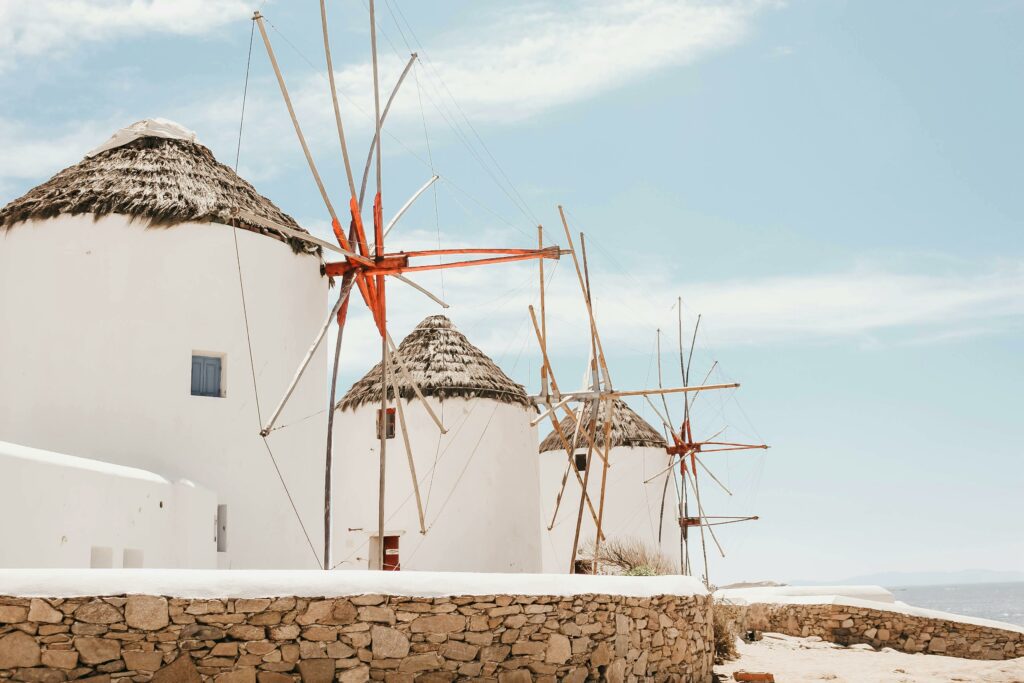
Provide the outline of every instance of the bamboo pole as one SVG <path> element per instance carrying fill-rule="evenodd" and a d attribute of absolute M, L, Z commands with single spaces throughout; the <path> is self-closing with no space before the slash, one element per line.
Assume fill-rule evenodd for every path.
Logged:
<path fill-rule="evenodd" d="M 545 279 L 544 259 L 538 259 L 539 265 L 539 286 L 541 319 L 540 334 L 542 348 L 546 351 L 547 330 L 546 325 Z M 541 368 L 541 393 L 547 402 L 549 394 L 549 385 L 546 365 L 542 363 Z M 538 225 L 538 249 L 543 251 L 543 229 L 542 225 Z"/>
<path fill-rule="evenodd" d="M 347 179 L 352 197 L 356 197 L 355 185 L 347 147 L 336 88 L 334 72 L 330 48 L 326 9 L 326 0 L 320 0 L 320 5 L 325 55 L 332 101 L 338 133 Z"/>
<path fill-rule="evenodd" d="M 600 548 L 603 531 L 603 520 L 606 492 L 606 486 L 611 446 L 611 431 L 614 418 L 615 403 L 613 399 L 606 399 L 606 404 L 603 445 L 605 449 L 604 453 L 597 522 L 597 532 L 595 537 L 594 570 L 595 575 L 598 571 L 598 566 L 600 555 Z"/>
<path fill-rule="evenodd" d="M 604 362 L 604 356 L 603 349 L 600 338 L 598 334 L 592 307 L 587 293 L 588 291 L 583 275 L 566 219 L 563 207 L 559 204 L 558 209 L 572 259 L 581 291 L 584 295 L 587 310 L 591 329 L 591 334 L 595 337 L 597 350 L 600 355 L 602 368 L 606 374 L 605 378 L 608 388 L 611 389 L 611 379 L 607 372 L 607 366 Z M 599 390 L 596 386 L 594 390 Z"/>
<path fill-rule="evenodd" d="M 332 321 L 337 315 L 343 304 L 347 300 L 351 290 L 351 280 L 346 289 L 344 284 L 338 299 L 299 366 L 283 397 L 267 422 L 261 430 L 260 435 L 266 437 L 273 428 L 282 411 L 312 359 L 323 340 Z"/>
<path fill-rule="evenodd" d="M 444 426 L 442 422 L 433 411 L 419 387 L 408 370 L 398 348 L 388 334 L 387 339 L 393 355 L 396 360 L 398 368 L 412 388 L 416 396 L 424 407 L 426 411 L 439 429 L 442 434 L 446 434 L 448 430 Z"/>
<path fill-rule="evenodd" d="M 332 507 L 333 427 L 336 408 L 336 387 L 340 364 L 340 354 L 347 310 L 347 301 L 339 310 L 338 319 L 339 323 L 331 378 L 326 439 L 325 472 L 324 520 L 324 547 L 323 560 L 324 570 L 332 568 Z M 347 281 L 350 289 L 353 275 L 347 275 L 343 280 L 342 288 L 344 289 Z"/>
<path fill-rule="evenodd" d="M 382 114 L 378 118 L 380 126 L 382 127 L 390 110 L 392 103 L 408 73 L 417 58 L 417 54 L 413 53 L 411 56 L 392 91 L 387 101 Z M 359 206 L 362 206 L 365 196 L 365 192 L 370 169 L 379 137 L 379 129 L 378 129 L 369 149 L 362 177 L 358 201 Z"/>
<path fill-rule="evenodd" d="M 570 446 L 554 413 L 550 413 L 548 417 L 552 420 L 553 429 L 558 435 L 566 450 L 573 471 L 579 484 L 583 487 L 583 479 L 575 465 L 574 456 L 574 447 Z M 545 349 L 542 344 L 542 361 L 548 371 L 552 388 L 556 395 L 560 392 Z M 562 486 L 558 495 L 550 529 L 554 527 L 554 520 L 557 515 L 565 485 L 565 478 L 563 478 Z M 537 321 L 536 314 L 532 306 L 528 306 L 535 333 L 540 340 L 541 334 Z M 589 510 L 596 524 L 596 513 L 587 491 L 583 488 L 583 495 L 586 499 Z M 563 410 L 570 416 L 574 418 L 577 416 L 568 407 L 563 405 Z M 573 434 L 579 434 L 578 426 Z M 584 432 L 585 436 L 590 440 L 590 435 Z M 593 447 L 593 440 L 589 442 Z"/>
<path fill-rule="evenodd" d="M 589 426 L 591 435 L 586 457 L 586 465 L 582 483 L 583 493 L 587 494 L 590 473 L 592 469 L 592 461 L 598 416 L 598 401 L 594 400 L 591 421 Z M 585 495 L 581 495 L 578 511 L 571 555 L 569 573 L 575 575 L 575 565 L 578 548 L 583 516 Z M 592 373 L 596 381 L 597 367 L 596 358 L 592 363 Z"/>
<path fill-rule="evenodd" d="M 378 569 L 384 571 L 385 544 L 384 539 L 385 501 L 386 455 L 387 433 L 388 371 L 389 359 L 386 334 L 382 337 L 382 375 L 381 384 L 382 392 L 380 408 L 380 414 L 378 419 L 379 439 L 379 467 L 378 500 Z"/>
<path fill-rule="evenodd" d="M 405 447 L 416 502 L 421 535 L 426 533 L 425 522 L 425 518 L 414 460 L 412 453 L 410 440 L 408 432 L 402 404 L 402 400 L 397 382 L 393 378 L 391 383 L 395 396 L 397 413 Z"/>
<path fill-rule="evenodd" d="M 616 398 L 635 396 L 654 395 L 680 393 L 691 393 L 706 390 L 728 389 L 741 387 L 739 383 L 726 383 L 724 384 L 719 384 L 696 386 L 679 387 L 664 389 L 649 389 L 611 392 L 610 395 Z"/>
<path fill-rule="evenodd" d="M 262 15 L 257 10 L 252 17 L 256 22 L 266 49 L 295 131 L 310 169 L 324 202 L 333 221 L 337 221 L 337 216 L 325 188 L 297 119 L 294 108 L 264 25 Z"/>
<path fill-rule="evenodd" d="M 435 182 L 439 179 L 439 175 L 433 175 L 430 179 L 413 194 L 399 210 L 386 226 L 383 233 L 385 238 L 414 202 Z"/>

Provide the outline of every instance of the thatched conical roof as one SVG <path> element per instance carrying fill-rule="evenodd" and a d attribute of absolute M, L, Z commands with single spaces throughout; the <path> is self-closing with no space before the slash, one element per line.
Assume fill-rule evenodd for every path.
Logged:
<path fill-rule="evenodd" d="M 234 210 L 244 210 L 300 231 L 298 224 L 229 167 L 218 162 L 210 150 L 196 141 L 194 133 L 173 122 L 157 119 L 141 121 L 117 132 L 111 139 L 80 162 L 59 172 L 49 180 L 0 209 L 0 231 L 26 220 L 51 218 L 63 214 L 124 215 L 143 220 L 146 225 L 167 226 L 187 222 L 228 224 L 288 241 L 296 251 L 317 253 L 319 248 L 296 239 L 288 240 L 275 231 L 233 215 Z"/>
<path fill-rule="evenodd" d="M 514 382 L 485 354 L 475 346 L 443 314 L 425 318 L 400 344 L 397 349 L 409 373 L 425 396 L 432 396 L 442 400 L 453 397 L 470 398 L 488 398 L 501 402 L 529 406 L 530 402 L 523 386 Z M 342 410 L 353 409 L 366 403 L 378 404 L 381 399 L 381 366 L 379 362 L 362 378 L 354 384 L 337 405 Z M 415 397 L 415 390 L 394 362 L 388 372 L 399 386 L 399 394 L 409 400 Z M 389 386 L 388 396 L 393 399 L 394 391 Z"/>
<path fill-rule="evenodd" d="M 653 427 L 622 400 L 613 399 L 614 405 L 610 439 L 612 447 L 667 447 L 666 441 Z M 603 449 L 607 404 L 604 400 L 600 402 L 597 420 L 595 445 Z M 557 431 L 553 431 L 541 442 L 539 452 L 560 450 L 564 451 L 564 445 Z M 560 423 L 561 431 L 572 445 L 576 423 L 575 418 L 566 416 Z M 580 425 L 588 434 L 591 427 L 591 418 L 592 405 L 589 401 L 584 404 Z M 587 438 L 581 433 L 576 446 L 580 448 L 586 448 Z"/>

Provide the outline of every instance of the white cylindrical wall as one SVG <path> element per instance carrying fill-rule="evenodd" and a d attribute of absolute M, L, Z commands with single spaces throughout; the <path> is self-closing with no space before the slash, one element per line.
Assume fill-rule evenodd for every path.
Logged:
<path fill-rule="evenodd" d="M 541 568 L 538 508 L 537 434 L 529 424 L 532 413 L 523 406 L 483 398 L 439 400 L 427 397 L 436 414 L 441 417 L 449 433 L 442 435 L 418 400 L 403 401 L 428 533 L 421 535 L 409 466 L 400 426 L 386 447 L 385 535 L 400 535 L 399 556 L 402 570 L 494 572 L 538 572 Z M 378 519 L 379 443 L 376 437 L 376 405 L 363 405 L 353 410 L 337 412 L 335 419 L 333 508 L 334 556 L 341 569 L 366 569 L 370 563 L 370 538 L 377 535 Z"/>
<path fill-rule="evenodd" d="M 613 447 L 610 452 L 605 491 L 602 524 L 605 537 L 622 539 L 637 538 L 653 548 L 658 548 L 673 565 L 678 567 L 680 554 L 680 536 L 677 518 L 677 494 L 670 473 L 665 472 L 670 459 L 663 447 Z M 547 529 L 552 522 L 555 504 L 568 463 L 565 451 L 547 451 L 539 454 L 542 552 L 544 572 L 564 573 L 569 571 L 573 541 L 579 510 L 581 487 L 570 471 L 553 529 Z M 602 469 L 602 460 L 596 452 L 592 458 L 592 469 L 588 482 L 588 491 L 596 512 L 600 505 Z M 596 524 L 585 506 L 581 525 L 580 546 L 596 539 Z M 656 476 L 649 484 L 644 481 Z"/>
<path fill-rule="evenodd" d="M 4 495 L 0 497 L 0 517 L 6 520 L 0 527 L 0 565 L 7 567 L 44 568 L 128 567 L 193 568 L 216 568 L 217 560 L 215 532 L 216 494 L 187 481 L 171 482 L 158 475 L 143 470 L 0 442 L 0 470 L 3 474 Z"/>
<path fill-rule="evenodd" d="M 0 440 L 160 472 L 168 477 L 191 479 L 217 492 L 218 502 L 229 506 L 229 547 L 219 564 L 236 568 L 313 568 L 317 564 L 260 435 L 260 425 L 277 403 L 326 315 L 327 281 L 315 256 L 294 254 L 289 245 L 270 237 L 218 224 L 184 224 L 153 228 L 116 214 L 96 220 L 87 215 L 26 222 L 0 233 Z M 282 416 L 282 428 L 267 438 L 284 480 L 315 545 L 322 532 L 322 490 L 326 411 L 326 349 L 321 347 Z M 195 353 L 223 356 L 223 398 L 191 396 L 191 356 Z M 253 362 L 252 367 L 239 283 L 239 262 L 244 287 Z M 253 392 L 253 365 L 258 391 Z"/>

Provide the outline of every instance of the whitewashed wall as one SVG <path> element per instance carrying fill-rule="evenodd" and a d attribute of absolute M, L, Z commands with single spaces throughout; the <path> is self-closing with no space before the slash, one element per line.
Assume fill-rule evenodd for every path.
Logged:
<path fill-rule="evenodd" d="M 185 480 L 172 482 L 148 471 L 0 442 L 0 466 L 5 490 L 0 499 L 0 517 L 6 521 L 0 527 L 0 566 L 34 568 L 50 567 L 67 568 L 93 567 L 214 568 L 217 562 L 215 531 L 216 494 Z"/>
<path fill-rule="evenodd" d="M 639 538 L 652 547 L 658 547 L 673 564 L 678 568 L 680 534 L 677 520 L 678 498 L 672 481 L 668 481 L 668 489 L 662 504 L 669 457 L 663 448 L 636 448 L 614 447 L 610 453 L 602 524 L 606 538 Z M 568 464 L 565 451 L 540 452 L 541 511 L 544 571 L 560 573 L 569 571 L 573 539 L 580 504 L 580 486 L 570 472 L 554 527 L 549 530 L 562 477 Z M 596 511 L 600 502 L 602 460 L 595 452 L 588 484 L 588 491 Z M 588 510 L 584 508 L 580 545 L 596 538 L 596 526 Z M 661 540 L 659 545 L 659 521 L 662 509 Z M 648 484 L 643 482 L 659 473 L 663 473 Z"/>
<path fill-rule="evenodd" d="M 63 216 L 19 225 L 0 234 L 0 440 L 161 472 L 168 477 L 192 479 L 218 492 L 218 502 L 229 505 L 228 550 L 220 564 L 236 568 L 312 568 L 317 566 L 261 439 L 249 359 L 232 228 L 216 224 L 187 224 L 151 229 L 122 217 Z M 237 233 L 262 418 L 273 409 L 326 314 L 327 284 L 316 257 L 294 254 L 286 243 L 240 229 Z M 326 350 L 321 348 L 280 420 L 293 426 L 272 433 L 268 440 L 314 543 L 322 534 L 321 508 L 324 430 L 326 403 Z M 223 398 L 191 397 L 191 356 L 194 351 L 225 354 Z"/>
<path fill-rule="evenodd" d="M 385 535 L 400 534 L 400 558 L 402 570 L 490 572 L 539 572 L 541 567 L 538 528 L 538 475 L 536 454 L 537 430 L 529 425 L 533 412 L 520 405 L 512 405 L 487 399 L 427 399 L 440 417 L 450 432 L 442 436 L 419 401 L 403 401 L 423 501 L 428 534 L 421 535 L 406 452 L 399 428 L 394 439 L 387 442 L 386 513 Z M 341 569 L 367 569 L 369 561 L 369 538 L 377 533 L 379 447 L 376 435 L 376 406 L 364 405 L 354 410 L 338 412 L 335 419 L 334 484 L 334 556 Z"/>

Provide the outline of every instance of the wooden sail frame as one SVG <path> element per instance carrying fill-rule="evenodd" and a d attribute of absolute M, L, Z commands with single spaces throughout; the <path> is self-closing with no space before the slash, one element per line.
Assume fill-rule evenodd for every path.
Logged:
<path fill-rule="evenodd" d="M 442 249 L 407 252 L 386 252 L 385 237 L 409 207 L 437 177 L 432 179 L 412 196 L 385 228 L 383 217 L 381 151 L 381 128 L 392 101 L 416 57 L 412 55 L 382 113 L 381 108 L 376 37 L 375 1 L 369 0 L 370 30 L 374 101 L 374 136 L 360 190 L 357 196 L 334 79 L 325 1 L 321 0 L 321 21 L 332 103 L 350 193 L 349 206 L 350 221 L 348 235 L 343 229 L 303 134 L 263 21 L 263 16 L 258 10 L 253 14 L 296 134 L 309 168 L 331 220 L 332 231 L 338 243 L 338 251 L 345 257 L 343 261 L 326 263 L 324 269 L 328 277 L 342 276 L 341 293 L 324 328 L 319 332 L 270 419 L 261 429 L 260 436 L 267 437 L 324 337 L 333 317 L 339 327 L 332 379 L 327 438 L 328 450 L 325 465 L 324 538 L 323 569 L 331 569 L 331 480 L 334 389 L 337 379 L 342 334 L 346 323 L 350 290 L 355 285 L 381 336 L 382 387 L 381 410 L 387 410 L 390 364 L 394 360 L 401 369 L 402 362 L 387 333 L 386 278 L 391 277 L 405 281 L 444 305 L 438 298 L 403 277 L 402 273 L 501 264 L 527 260 L 558 259 L 563 251 L 556 246 L 538 249 Z M 368 244 L 362 216 L 362 202 L 371 159 L 375 160 L 376 191 L 372 206 L 373 245 Z M 383 540 L 386 457 L 386 433 L 382 429 L 379 446 L 378 537 Z M 484 257 L 445 263 L 413 264 L 409 259 L 449 256 L 458 254 Z M 416 396 L 443 430 L 415 383 Z M 322 240 L 298 232 L 298 238 L 326 247 Z M 384 569 L 382 541 L 379 545 L 378 568 Z M 412 454 L 408 453 L 408 461 L 415 481 Z"/>

